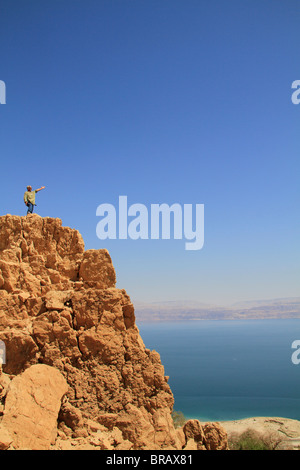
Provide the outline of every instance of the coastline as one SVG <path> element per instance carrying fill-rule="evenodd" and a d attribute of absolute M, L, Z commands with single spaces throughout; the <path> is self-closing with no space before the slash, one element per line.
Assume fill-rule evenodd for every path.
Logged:
<path fill-rule="evenodd" d="M 228 435 L 232 433 L 241 433 L 248 429 L 252 429 L 262 434 L 277 432 L 283 439 L 285 443 L 290 445 L 294 449 L 298 449 L 300 445 L 300 421 L 294 419 L 278 417 L 253 417 L 239 420 L 227 421 L 218 421 L 224 428 L 227 431 Z"/>

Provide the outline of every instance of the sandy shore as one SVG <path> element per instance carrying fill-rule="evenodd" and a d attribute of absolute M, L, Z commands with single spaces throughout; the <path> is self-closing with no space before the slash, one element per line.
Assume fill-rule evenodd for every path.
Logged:
<path fill-rule="evenodd" d="M 277 417 L 255 417 L 239 420 L 219 422 L 224 427 L 228 434 L 233 433 L 241 433 L 247 429 L 252 429 L 260 433 L 277 432 L 281 435 L 285 442 L 295 449 L 300 445 L 300 421 L 292 419 Z"/>

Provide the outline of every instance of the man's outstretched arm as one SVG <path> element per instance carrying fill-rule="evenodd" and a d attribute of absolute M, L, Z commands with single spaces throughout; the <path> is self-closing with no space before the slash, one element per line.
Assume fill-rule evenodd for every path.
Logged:
<path fill-rule="evenodd" d="M 37 192 L 38 192 L 43 189 L 45 189 L 45 186 L 42 186 L 41 188 L 34 190 Z"/>

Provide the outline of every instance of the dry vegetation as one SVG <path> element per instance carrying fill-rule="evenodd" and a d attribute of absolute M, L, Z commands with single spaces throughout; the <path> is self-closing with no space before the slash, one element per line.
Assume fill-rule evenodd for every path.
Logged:
<path fill-rule="evenodd" d="M 257 431 L 250 428 L 241 433 L 231 432 L 228 436 L 229 449 L 232 450 L 292 450 L 292 446 L 289 445 L 286 441 L 286 439 L 277 432 L 270 432 L 260 433 Z"/>

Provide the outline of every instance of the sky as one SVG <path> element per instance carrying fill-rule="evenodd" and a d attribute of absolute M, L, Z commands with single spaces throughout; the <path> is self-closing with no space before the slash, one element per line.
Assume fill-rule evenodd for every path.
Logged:
<path fill-rule="evenodd" d="M 125 289 L 133 301 L 152 302 L 175 300 L 190 300 L 223 305 L 244 300 L 299 297 L 299 258 L 300 146 L 299 142 L 300 106 L 292 103 L 292 82 L 299 80 L 300 4 L 298 0 L 46 0 L 0 0 L 0 80 L 5 83 L 6 104 L 0 104 L 1 214 L 26 215 L 23 197 L 27 185 L 47 188 L 37 194 L 35 212 L 44 217 L 59 217 L 64 225 L 79 230 L 83 237 L 86 249 L 108 249 L 117 273 L 117 287 Z M 99 239 L 95 230 L 101 218 L 95 214 L 100 204 L 111 204 L 118 211 L 119 196 L 127 196 L 128 205 L 143 204 L 149 212 L 152 204 L 204 205 L 204 244 L 202 250 L 185 250 L 185 239 Z"/>

